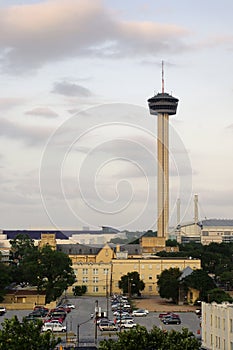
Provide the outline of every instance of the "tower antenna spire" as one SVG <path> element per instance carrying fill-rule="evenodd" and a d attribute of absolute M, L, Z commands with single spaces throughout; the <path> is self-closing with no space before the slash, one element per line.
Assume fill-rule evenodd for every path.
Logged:
<path fill-rule="evenodd" d="M 164 93 L 164 62 L 162 59 L 162 93 Z"/>

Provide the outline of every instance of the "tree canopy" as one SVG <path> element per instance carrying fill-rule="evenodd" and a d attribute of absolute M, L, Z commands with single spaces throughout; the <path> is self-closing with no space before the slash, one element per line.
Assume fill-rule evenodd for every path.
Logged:
<path fill-rule="evenodd" d="M 127 273 L 127 275 L 123 275 L 118 283 L 120 289 L 122 289 L 124 294 L 129 294 L 129 296 L 137 294 L 138 295 L 140 295 L 140 292 L 145 289 L 145 284 L 140 278 L 140 276 L 138 272 L 136 271 L 131 272 Z"/>
<path fill-rule="evenodd" d="M 180 277 L 181 273 L 181 271 L 177 268 L 172 268 L 168 269 L 165 269 L 160 275 L 158 279 L 157 284 L 159 288 L 159 293 L 162 298 L 171 299 L 174 303 L 178 303 L 179 295 L 179 282 L 178 278 Z"/>
<path fill-rule="evenodd" d="M 9 266 L 0 261 L 0 303 L 4 298 L 4 296 L 6 292 L 5 286 L 6 288 L 10 283 L 12 280 L 12 279 Z"/>
<path fill-rule="evenodd" d="M 199 299 L 208 301 L 207 300 L 208 291 L 213 289 L 217 286 L 216 285 L 211 277 L 204 270 L 200 269 L 196 270 L 194 270 L 191 274 L 184 279 L 183 282 L 187 287 L 196 289 L 200 292 Z"/>
<path fill-rule="evenodd" d="M 49 350 L 54 349 L 56 345 L 60 342 L 60 339 L 55 339 L 54 335 L 50 332 L 41 333 L 42 322 L 38 321 L 37 323 L 29 322 L 24 319 L 21 323 L 15 315 L 12 319 L 5 319 L 0 330 L 0 350 L 45 350 Z"/>
<path fill-rule="evenodd" d="M 112 340 L 112 339 L 101 341 L 98 349 L 101 350 L 150 350 L 156 349 L 163 350 L 198 350 L 200 347 L 200 342 L 194 337 L 193 333 L 188 331 L 188 329 L 183 328 L 181 333 L 173 330 L 166 332 L 155 326 L 149 331 L 143 326 L 138 326 L 134 329 L 118 333 L 118 340 Z"/>
<path fill-rule="evenodd" d="M 75 275 L 72 266 L 72 261 L 66 254 L 52 249 L 51 247 L 47 245 L 41 248 L 34 246 L 34 242 L 27 237 L 21 236 L 23 237 L 16 237 L 16 240 L 11 241 L 12 245 L 12 278 L 15 283 L 27 283 L 37 287 L 38 292 L 45 291 L 46 295 L 46 304 L 54 300 L 58 297 L 71 285 L 75 282 Z"/>

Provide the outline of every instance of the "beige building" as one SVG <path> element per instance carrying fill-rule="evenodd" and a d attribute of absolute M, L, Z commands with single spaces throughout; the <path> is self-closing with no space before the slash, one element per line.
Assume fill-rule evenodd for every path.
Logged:
<path fill-rule="evenodd" d="M 233 350 L 233 305 L 225 302 L 221 304 L 213 303 L 210 304 L 202 302 L 202 345 L 205 349 L 210 350 Z"/>
<path fill-rule="evenodd" d="M 197 259 L 171 258 L 164 258 L 148 255 L 142 255 L 141 250 L 141 246 L 136 244 L 113 247 L 107 244 L 103 247 L 94 247 L 77 244 L 75 245 L 57 245 L 57 249 L 68 254 L 72 261 L 74 270 L 76 275 L 76 281 L 74 285 L 69 288 L 68 292 L 72 292 L 72 288 L 76 285 L 86 285 L 88 295 L 105 295 L 111 293 L 119 293 L 118 282 L 122 276 L 130 272 L 137 271 L 145 284 L 145 288 L 142 294 L 149 295 L 158 295 L 157 284 L 157 279 L 163 270 L 171 267 L 178 268 L 182 271 L 189 266 L 192 270 L 201 268 L 201 261 Z"/>

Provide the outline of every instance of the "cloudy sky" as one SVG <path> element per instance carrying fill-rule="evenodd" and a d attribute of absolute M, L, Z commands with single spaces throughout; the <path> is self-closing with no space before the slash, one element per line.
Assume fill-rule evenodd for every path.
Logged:
<path fill-rule="evenodd" d="M 0 183 L 0 213 L 2 229 L 57 228 L 97 228 L 103 225 L 113 226 L 122 230 L 144 230 L 156 228 L 156 116 L 150 116 L 146 100 L 161 90 L 161 60 L 165 61 L 165 90 L 179 98 L 178 115 L 170 117 L 170 224 L 176 223 L 176 200 L 181 199 L 181 216 L 183 221 L 193 220 L 193 196 L 198 193 L 200 218 L 233 218 L 233 155 L 233 67 L 232 63 L 233 45 L 233 2 L 229 0 L 184 1 L 102 0 L 0 0 L 0 156 L 1 164 Z"/>

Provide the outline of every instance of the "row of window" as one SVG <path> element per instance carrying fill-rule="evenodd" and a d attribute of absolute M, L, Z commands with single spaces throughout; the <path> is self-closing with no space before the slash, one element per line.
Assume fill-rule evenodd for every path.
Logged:
<path fill-rule="evenodd" d="M 88 271 L 92 271 L 93 276 L 94 275 L 98 275 L 99 274 L 99 270 L 98 268 L 94 268 L 91 270 L 90 270 L 87 268 L 83 268 L 82 270 L 82 274 L 85 275 L 86 275 L 90 272 Z M 104 268 L 103 271 L 104 275 L 107 275 L 109 273 L 109 269 L 108 268 Z M 76 270 L 76 275 L 78 272 L 78 270 Z"/>
<path fill-rule="evenodd" d="M 233 235 L 233 231 L 202 231 L 202 236 L 211 236 L 216 235 L 214 236 L 218 235 L 219 237 L 219 235 L 224 236 L 222 235 L 227 236 L 231 236 Z"/>

